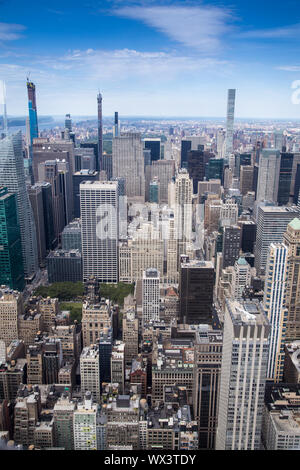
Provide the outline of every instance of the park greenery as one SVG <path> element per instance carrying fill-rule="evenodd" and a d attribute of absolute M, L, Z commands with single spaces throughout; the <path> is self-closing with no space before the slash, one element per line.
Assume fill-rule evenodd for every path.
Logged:
<path fill-rule="evenodd" d="M 58 282 L 45 286 L 39 286 L 33 294 L 37 296 L 56 298 L 60 301 L 60 310 L 70 310 L 72 323 L 74 320 L 81 321 L 82 313 L 82 302 L 84 298 L 84 284 L 81 282 L 71 283 L 73 282 Z M 130 294 L 134 294 L 134 284 L 129 284 L 121 282 L 117 284 L 108 284 L 104 283 L 100 284 L 100 296 L 106 299 L 110 299 L 113 303 L 117 304 L 121 307 L 123 307 L 125 298 Z"/>

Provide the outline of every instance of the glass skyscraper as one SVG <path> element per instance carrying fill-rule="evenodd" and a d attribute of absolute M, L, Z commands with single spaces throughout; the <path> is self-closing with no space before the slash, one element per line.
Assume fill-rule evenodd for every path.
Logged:
<path fill-rule="evenodd" d="M 18 218 L 21 234 L 22 250 L 25 278 L 32 278 L 38 269 L 38 255 L 36 233 L 36 228 L 33 213 L 26 186 L 22 150 L 22 135 L 20 130 L 19 132 L 0 140 L 0 185 L 7 187 L 8 192 L 16 194 Z"/>
<path fill-rule="evenodd" d="M 37 114 L 36 99 L 35 86 L 33 82 L 27 81 L 28 101 L 29 117 L 30 139 L 30 144 L 32 147 L 33 139 L 38 137 L 38 123 Z"/>
<path fill-rule="evenodd" d="M 22 255 L 22 250 L 20 228 L 18 221 L 16 199 L 16 195 L 8 193 L 7 188 L 1 187 L 0 190 L 0 284 L 9 286 L 12 289 L 22 291 L 25 285 L 24 278 L 24 269 Z"/>

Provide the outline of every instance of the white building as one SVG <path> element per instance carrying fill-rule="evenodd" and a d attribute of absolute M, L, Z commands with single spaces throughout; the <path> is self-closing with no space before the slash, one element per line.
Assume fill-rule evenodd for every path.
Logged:
<path fill-rule="evenodd" d="M 99 351 L 99 347 L 96 345 L 91 345 L 93 346 L 83 348 L 80 358 L 80 365 L 81 387 L 81 391 L 83 398 L 86 392 L 90 392 L 94 401 L 100 404 L 100 370 Z"/>
<path fill-rule="evenodd" d="M 233 153 L 233 136 L 234 122 L 235 104 L 236 90 L 234 89 L 229 89 L 228 91 L 227 106 L 227 111 L 226 132 L 225 154 L 225 157 L 227 157 Z"/>
<path fill-rule="evenodd" d="M 257 202 L 264 201 L 269 201 L 275 203 L 277 202 L 279 180 L 280 166 L 280 151 L 275 149 L 263 149 L 260 155 L 258 178 L 257 187 L 257 193 L 256 198 Z"/>
<path fill-rule="evenodd" d="M 118 196 L 118 183 L 114 181 L 96 182 L 84 181 L 80 186 L 80 204 L 82 244 L 83 274 L 84 281 L 93 276 L 101 282 L 105 282 L 114 283 L 118 282 L 118 261 L 119 215 Z"/>
<path fill-rule="evenodd" d="M 252 301 L 240 303 L 236 301 L 226 300 L 223 343 L 218 416 L 218 425 L 216 439 L 216 450 L 260 450 L 262 417 L 269 345 L 269 339 L 270 325 L 259 303 Z"/>
<path fill-rule="evenodd" d="M 160 274 L 156 269 L 152 268 L 148 268 L 143 274 L 142 289 L 142 299 L 143 311 L 142 316 L 143 320 L 143 324 L 147 323 L 151 321 L 159 321 L 160 301 L 160 291 L 159 287 L 160 281 Z"/>
<path fill-rule="evenodd" d="M 283 377 L 284 357 L 284 350 L 285 334 L 287 315 L 287 310 L 285 304 L 285 298 L 288 263 L 288 248 L 283 244 L 274 244 L 272 243 L 269 248 L 266 272 L 263 306 L 271 326 L 270 337 L 270 344 L 268 365 L 267 372 L 267 378 L 276 382 L 282 382 Z"/>

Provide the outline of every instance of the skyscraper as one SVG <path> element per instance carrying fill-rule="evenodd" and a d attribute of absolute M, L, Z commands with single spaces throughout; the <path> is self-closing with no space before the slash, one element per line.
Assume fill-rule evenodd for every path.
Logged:
<path fill-rule="evenodd" d="M 236 90 L 234 89 L 230 89 L 228 90 L 227 111 L 226 133 L 225 153 L 225 157 L 231 156 L 229 155 L 233 153 L 233 134 L 234 122 L 235 104 Z"/>
<path fill-rule="evenodd" d="M 290 221 L 283 236 L 283 243 L 288 247 L 288 277 L 286 285 L 286 305 L 288 309 L 286 340 L 300 340 L 300 278 L 299 274 L 300 262 L 300 221 L 298 217 Z"/>
<path fill-rule="evenodd" d="M 33 139 L 38 137 L 38 125 L 37 112 L 36 99 L 35 84 L 27 79 L 28 104 L 29 111 L 29 115 L 30 137 L 30 144 L 32 147 Z"/>
<path fill-rule="evenodd" d="M 115 112 L 114 117 L 114 124 L 113 133 L 113 137 L 118 137 L 119 135 L 119 123 L 118 112 Z"/>
<path fill-rule="evenodd" d="M 122 135 L 113 139 L 112 148 L 112 175 L 114 178 L 119 177 L 125 178 L 125 193 L 128 198 L 132 198 L 138 202 L 144 202 L 145 192 L 144 158 L 143 151 L 143 147 L 140 134 L 138 133 L 123 133 Z"/>
<path fill-rule="evenodd" d="M 103 133 L 102 112 L 102 96 L 100 92 L 99 92 L 97 96 L 97 100 L 98 120 L 98 159 L 96 167 L 97 170 L 100 171 L 102 170 L 102 165 L 103 145 Z"/>
<path fill-rule="evenodd" d="M 271 328 L 270 331 L 270 345 L 267 372 L 267 378 L 276 382 L 282 382 L 283 377 L 284 357 L 284 346 L 287 315 L 287 310 L 285 304 L 286 282 L 287 278 L 288 256 L 288 248 L 283 244 L 274 244 L 272 243 L 269 248 L 266 271 L 266 276 L 264 294 L 263 306 L 265 313 L 269 320 Z"/>
<path fill-rule="evenodd" d="M 280 169 L 280 154 L 279 150 L 267 149 L 263 149 L 260 156 L 258 176 L 257 191 L 256 201 L 267 201 L 275 203 L 277 201 Z"/>
<path fill-rule="evenodd" d="M 144 324 L 150 321 L 159 321 L 160 301 L 160 292 L 159 287 L 160 277 L 159 272 L 153 268 L 149 268 L 144 271 L 143 276 L 142 286 L 143 318 L 143 324 Z"/>
<path fill-rule="evenodd" d="M 210 325 L 212 324 L 213 302 L 213 294 L 215 274 L 214 268 L 212 262 L 206 261 L 193 260 L 181 263 L 179 284 L 180 292 L 180 322 L 187 324 L 197 324 L 201 323 Z"/>
<path fill-rule="evenodd" d="M 119 227 L 118 216 L 119 212 L 118 199 L 118 183 L 110 181 L 102 182 L 91 182 L 87 181 L 80 184 L 80 208 L 82 223 L 81 230 L 82 238 L 83 278 L 86 282 L 92 275 L 101 282 L 118 282 L 118 249 Z"/>
<path fill-rule="evenodd" d="M 255 267 L 260 275 L 265 270 L 267 259 L 268 249 L 271 243 L 281 243 L 283 240 L 283 235 L 286 230 L 287 226 L 294 218 L 298 216 L 297 208 L 294 206 L 288 207 L 266 206 L 261 206 L 258 211 L 257 228 L 257 233 L 255 249 Z"/>
<path fill-rule="evenodd" d="M 0 188 L 0 244 L 1 248 L 0 253 L 0 284 L 9 286 L 12 289 L 22 291 L 24 287 L 24 271 L 22 255 L 22 250 L 20 228 L 18 221 L 16 198 L 16 194 L 9 194 L 6 188 Z"/>
<path fill-rule="evenodd" d="M 269 347 L 269 339 L 270 325 L 259 304 L 254 301 L 241 303 L 226 299 L 223 350 L 221 371 L 217 434 L 216 439 L 216 450 L 260 450 L 262 418 L 264 402 L 264 395 Z"/>
<path fill-rule="evenodd" d="M 22 246 L 22 252 L 24 267 L 25 277 L 32 278 L 38 269 L 38 253 L 36 235 L 36 230 L 33 213 L 26 186 L 25 179 L 24 167 L 22 149 L 22 139 L 21 130 L 20 132 L 0 140 L 0 185 L 7 187 L 8 193 L 16 193 L 18 214 L 18 218 L 20 226 Z"/>

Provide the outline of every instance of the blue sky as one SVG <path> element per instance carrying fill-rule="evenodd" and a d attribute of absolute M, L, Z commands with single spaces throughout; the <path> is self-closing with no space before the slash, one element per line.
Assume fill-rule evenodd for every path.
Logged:
<path fill-rule="evenodd" d="M 292 104 L 292 83 L 300 78 L 300 0 L 252 0 L 212 1 L 108 0 L 104 1 L 90 0 L 30 0 L 0 0 L 0 78 L 6 81 L 8 114 L 13 115 L 27 114 L 26 77 L 30 71 L 30 78 L 36 83 L 38 111 L 40 115 L 53 114 L 96 115 L 96 96 L 98 89 L 103 93 L 103 115 L 112 115 L 115 110 L 122 115 L 188 116 L 224 116 L 226 111 L 226 94 L 228 88 L 237 88 L 236 115 L 240 117 L 300 118 L 300 104 Z"/>

